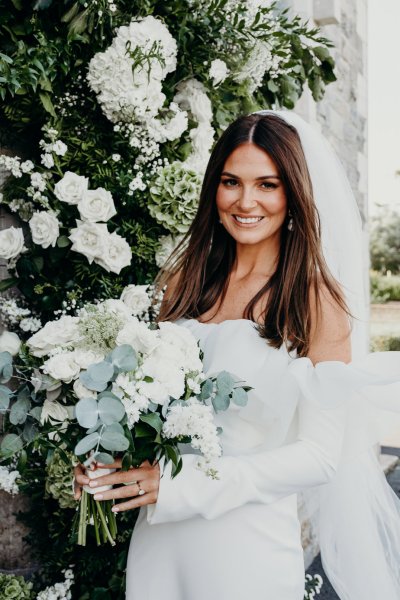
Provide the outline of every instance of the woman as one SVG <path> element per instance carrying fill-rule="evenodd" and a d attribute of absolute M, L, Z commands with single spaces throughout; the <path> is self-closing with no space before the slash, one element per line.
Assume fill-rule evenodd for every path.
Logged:
<path fill-rule="evenodd" d="M 142 506 L 130 545 L 127 570 L 127 599 L 132 600 L 243 600 L 247 598 L 275 600 L 302 600 L 304 595 L 304 564 L 296 493 L 321 486 L 325 494 L 320 497 L 322 544 L 331 581 L 347 600 L 397 599 L 400 588 L 400 574 L 390 575 L 382 563 L 375 594 L 373 580 L 363 589 L 341 558 L 339 573 L 336 550 L 346 551 L 340 526 L 330 531 L 330 517 L 340 502 L 343 489 L 333 488 L 344 457 L 358 456 L 376 440 L 373 433 L 357 445 L 349 435 L 352 425 L 349 407 L 356 407 L 355 391 L 381 380 L 348 364 L 356 354 L 353 342 L 361 340 L 360 325 L 352 318 L 361 314 L 359 270 L 354 259 L 331 250 L 325 228 L 321 231 L 314 193 L 318 175 L 313 175 L 303 145 L 314 134 L 299 117 L 278 110 L 241 117 L 229 126 L 215 145 L 204 179 L 198 212 L 185 239 L 159 276 L 159 287 L 167 286 L 159 320 L 171 320 L 191 330 L 203 348 L 206 373 L 228 369 L 252 386 L 247 407 L 232 406 L 215 417 L 223 429 L 221 440 L 224 454 L 217 464 L 219 479 L 206 478 L 196 467 L 196 454 L 183 454 L 183 471 L 172 481 L 168 468 L 160 479 L 160 465 L 143 464 L 140 468 L 91 480 L 90 486 L 121 483 L 129 484 L 102 494 L 98 499 L 122 498 L 116 509 L 120 511 Z M 383 511 L 400 534 L 400 509 L 381 479 L 376 494 Z M 355 223 L 342 222 L 329 207 L 340 227 L 333 242 L 339 247 L 346 241 L 345 229 Z M 385 550 L 388 560 L 398 549 L 399 541 L 387 542 Z M 340 277 L 335 278 L 328 268 L 324 253 L 333 267 L 339 266 Z M 365 468 L 377 472 L 370 453 Z M 357 227 L 350 232 L 359 254 Z M 338 211 L 344 199 L 340 193 L 334 200 Z M 374 512 L 360 526 L 374 524 Z M 292 119 L 310 135 L 300 135 Z M 78 471 L 77 483 L 89 483 Z M 371 411 L 375 398 L 366 396 Z M 376 548 L 378 558 L 384 555 L 382 548 Z M 314 148 L 320 161 L 320 147 Z M 337 495 L 325 495 L 328 488 Z"/>

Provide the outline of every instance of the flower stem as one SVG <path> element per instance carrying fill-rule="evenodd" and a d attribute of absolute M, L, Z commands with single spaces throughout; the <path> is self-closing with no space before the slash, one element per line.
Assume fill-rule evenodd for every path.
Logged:
<path fill-rule="evenodd" d="M 110 543 L 113 547 L 115 545 L 115 541 L 112 536 L 108 528 L 106 519 L 101 506 L 101 501 L 95 501 L 97 506 L 98 514 L 99 514 L 102 526 L 102 530 L 103 534 L 105 537 Z"/>

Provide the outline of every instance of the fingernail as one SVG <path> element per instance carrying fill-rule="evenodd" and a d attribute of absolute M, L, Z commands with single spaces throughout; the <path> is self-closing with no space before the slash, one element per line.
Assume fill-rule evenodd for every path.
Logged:
<path fill-rule="evenodd" d="M 89 486 L 92 488 L 97 486 L 99 484 L 95 481 L 91 480 L 89 482 Z"/>
<path fill-rule="evenodd" d="M 114 507 L 113 506 L 111 510 L 113 510 L 111 511 L 115 513 L 119 511 L 119 508 L 115 506 Z"/>
<path fill-rule="evenodd" d="M 101 494 L 95 494 L 94 497 L 95 500 L 101 500 L 103 499 L 103 495 Z"/>
<path fill-rule="evenodd" d="M 95 463 L 97 464 L 97 466 L 101 467 L 105 466 L 105 464 L 100 462 Z"/>

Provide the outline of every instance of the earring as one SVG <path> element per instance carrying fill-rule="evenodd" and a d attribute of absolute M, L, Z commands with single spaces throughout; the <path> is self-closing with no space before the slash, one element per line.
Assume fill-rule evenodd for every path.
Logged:
<path fill-rule="evenodd" d="M 219 221 L 220 225 L 222 222 L 222 220 L 220 218 Z"/>
<path fill-rule="evenodd" d="M 294 227 L 294 223 L 291 211 L 289 209 L 288 214 L 289 218 L 290 217 L 287 227 L 289 231 L 293 231 Z"/>

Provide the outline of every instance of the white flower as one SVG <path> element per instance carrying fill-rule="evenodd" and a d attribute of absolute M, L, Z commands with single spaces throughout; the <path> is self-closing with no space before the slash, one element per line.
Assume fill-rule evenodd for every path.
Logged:
<path fill-rule="evenodd" d="M 96 398 L 98 394 L 94 391 L 90 390 L 85 386 L 81 383 L 80 379 L 75 379 L 73 386 L 73 390 L 78 399 L 91 397 Z"/>
<path fill-rule="evenodd" d="M 183 238 L 183 235 L 171 236 L 173 235 L 168 235 L 162 236 L 159 239 L 160 246 L 155 255 L 155 259 L 156 263 L 159 268 L 163 267 L 166 261 L 172 253 L 181 242 Z"/>
<path fill-rule="evenodd" d="M 35 212 L 29 222 L 33 242 L 38 245 L 42 246 L 43 248 L 47 248 L 50 246 L 54 247 L 59 236 L 59 229 L 60 223 L 54 213 L 47 211 L 41 211 L 39 212 Z"/>
<path fill-rule="evenodd" d="M 120 299 L 114 299 L 110 298 L 102 302 L 100 306 L 104 307 L 104 308 L 108 313 L 112 313 L 119 317 L 122 317 L 123 322 L 132 320 L 132 314 L 128 306 Z"/>
<path fill-rule="evenodd" d="M 14 356 L 18 354 L 21 345 L 21 341 L 18 335 L 5 329 L 0 336 L 0 352 L 8 352 Z"/>
<path fill-rule="evenodd" d="M 79 340 L 79 333 L 78 326 L 79 318 L 66 315 L 57 320 L 47 322 L 44 327 L 28 339 L 26 343 L 33 355 L 37 357 L 42 357 L 48 354 L 55 348 L 59 346 L 65 346 L 70 345 Z"/>
<path fill-rule="evenodd" d="M 168 438 L 173 438 L 181 436 L 190 436 L 192 447 L 200 450 L 207 462 L 222 455 L 222 450 L 219 442 L 217 429 L 214 422 L 212 408 L 200 402 L 193 396 L 187 402 L 170 407 L 165 421 L 162 430 L 163 435 Z"/>
<path fill-rule="evenodd" d="M 19 323 L 19 326 L 22 331 L 27 332 L 35 332 L 42 327 L 42 323 L 41 323 L 40 319 L 33 317 L 27 317 L 22 319 Z"/>
<path fill-rule="evenodd" d="M 137 351 L 146 354 L 152 353 L 159 343 L 159 339 L 157 330 L 150 330 L 146 324 L 135 318 L 125 324 L 125 325 L 118 334 L 116 341 L 117 345 L 129 344 Z"/>
<path fill-rule="evenodd" d="M 34 164 L 31 160 L 27 160 L 27 161 L 22 162 L 20 166 L 22 172 L 24 173 L 28 173 L 33 170 L 34 166 Z"/>
<path fill-rule="evenodd" d="M 183 108 L 191 112 L 196 121 L 210 123 L 212 120 L 213 115 L 211 102 L 207 95 L 207 91 L 203 83 L 193 78 L 192 78 L 178 84 L 177 89 L 177 93 L 173 99 L 176 102 Z"/>
<path fill-rule="evenodd" d="M 121 159 L 121 155 L 117 153 L 113 153 L 111 157 L 114 162 L 119 162 Z"/>
<path fill-rule="evenodd" d="M 119 274 L 123 268 L 130 265 L 132 258 L 132 254 L 131 249 L 127 241 L 115 232 L 112 232 L 104 241 L 105 243 L 100 254 L 99 253 L 94 261 L 108 271 Z"/>
<path fill-rule="evenodd" d="M 78 208 L 81 218 L 85 221 L 93 222 L 94 223 L 107 221 L 116 214 L 116 210 L 112 196 L 110 192 L 101 187 L 94 190 L 88 190 L 83 193 L 83 197 L 78 204 Z"/>
<path fill-rule="evenodd" d="M 107 251 L 107 249 L 109 238 L 109 233 L 105 224 L 85 222 L 77 220 L 77 227 L 72 229 L 68 238 L 73 242 L 71 249 L 84 255 L 88 259 L 89 263 L 101 256 Z"/>
<path fill-rule="evenodd" d="M 48 153 L 45 153 L 41 155 L 41 162 L 45 167 L 50 169 L 51 168 L 54 166 L 54 160 L 52 154 Z"/>
<path fill-rule="evenodd" d="M 88 188 L 88 178 L 80 176 L 73 172 L 67 170 L 62 179 L 58 181 L 54 188 L 54 192 L 56 196 L 60 201 L 76 205 L 82 198 L 84 193 Z"/>
<path fill-rule="evenodd" d="M 44 372 L 52 377 L 53 379 L 62 381 L 69 383 L 78 377 L 81 369 L 75 360 L 75 352 L 62 352 L 47 359 L 41 367 Z"/>
<path fill-rule="evenodd" d="M 143 313 L 148 310 L 151 305 L 151 299 L 148 293 L 148 285 L 136 285 L 132 284 L 125 287 L 122 293 L 120 298 L 130 309 L 132 314 L 139 316 Z"/>
<path fill-rule="evenodd" d="M 184 373 L 178 362 L 173 354 L 168 355 L 164 352 L 159 352 L 160 346 L 159 344 L 150 357 L 145 359 L 142 365 L 142 369 L 146 376 L 149 376 L 163 387 L 163 394 L 160 393 L 159 404 L 163 404 L 168 400 L 168 396 L 178 399 L 184 394 L 185 386 L 185 378 Z M 139 389 L 141 393 L 145 394 L 145 386 L 141 383 Z"/>
<path fill-rule="evenodd" d="M 64 423 L 68 418 L 68 412 L 67 408 L 55 400 L 45 399 L 42 408 L 40 416 L 40 422 L 42 425 L 47 421 L 54 422 L 60 422 Z"/>
<path fill-rule="evenodd" d="M 16 228 L 12 226 L 12 227 L 0 231 L 0 258 L 2 259 L 9 260 L 17 257 L 21 253 L 25 251 L 23 232 L 22 228 Z"/>
<path fill-rule="evenodd" d="M 190 331 L 186 328 L 167 321 L 159 322 L 159 333 L 162 344 L 157 348 L 156 352 L 161 351 L 170 356 L 174 356 L 176 361 L 186 372 L 197 371 L 202 371 L 202 363 L 199 356 L 199 348 L 196 339 Z"/>
<path fill-rule="evenodd" d="M 80 348 L 76 348 L 74 352 L 75 352 L 74 357 L 75 362 L 79 365 L 81 369 L 86 369 L 92 364 L 100 362 L 104 359 L 104 354 L 99 353 L 91 350 L 84 350 Z"/>
<path fill-rule="evenodd" d="M 42 175 L 39 173 L 33 172 L 30 177 L 31 181 L 31 186 L 41 192 L 45 190 L 46 186 L 46 182 Z"/>
<path fill-rule="evenodd" d="M 16 470 L 11 470 L 6 466 L 0 466 L 0 489 L 12 495 L 18 494 L 19 490 L 18 483 L 17 485 L 16 480 L 20 478 L 20 473 Z"/>
<path fill-rule="evenodd" d="M 213 81 L 214 85 L 218 85 L 225 80 L 229 72 L 226 63 L 222 60 L 216 59 L 211 62 L 209 72 L 209 76 Z"/>
<path fill-rule="evenodd" d="M 67 145 L 63 142 L 59 140 L 57 140 L 57 141 L 53 143 L 52 148 L 53 152 L 57 155 L 60 156 L 64 156 L 66 153 L 68 149 Z"/>

